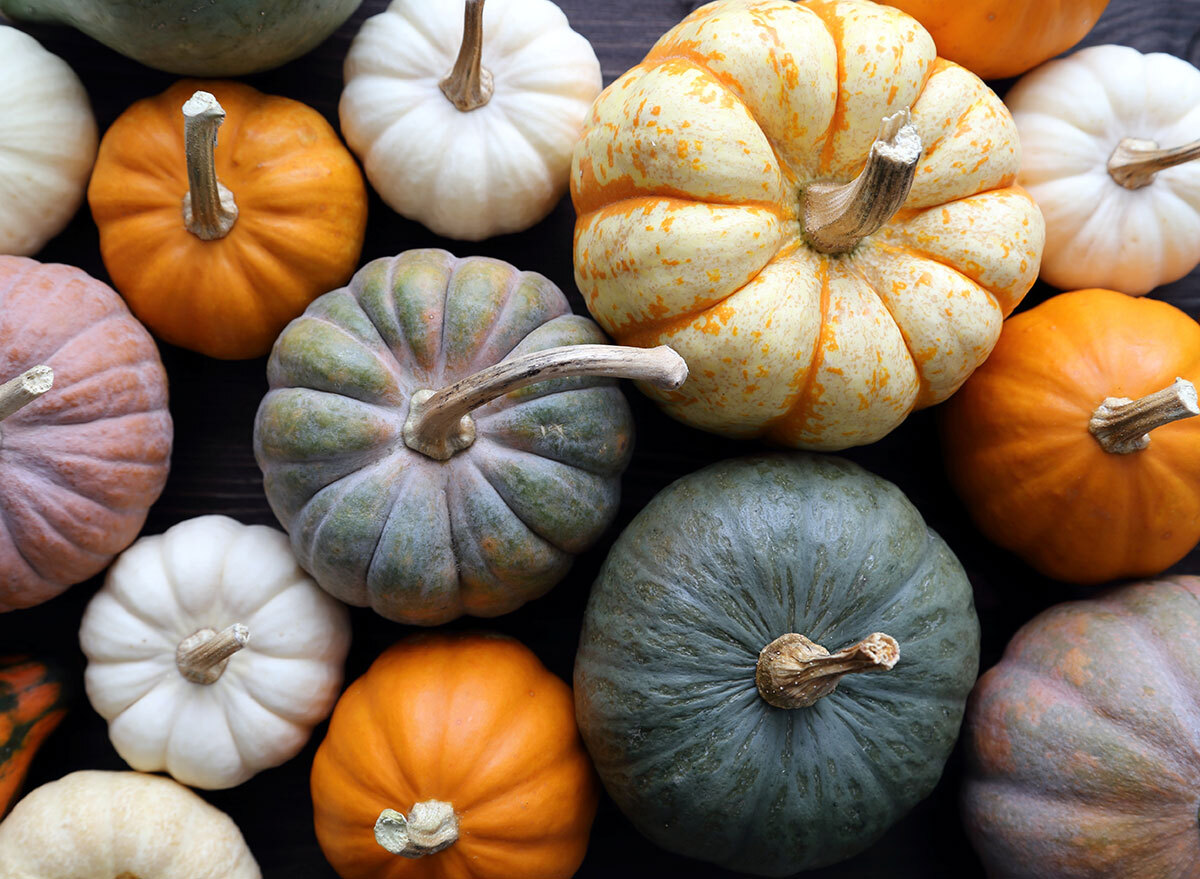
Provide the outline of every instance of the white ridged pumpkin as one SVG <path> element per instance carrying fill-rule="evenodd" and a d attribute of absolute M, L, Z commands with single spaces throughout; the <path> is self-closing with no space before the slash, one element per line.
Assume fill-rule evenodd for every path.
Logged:
<path fill-rule="evenodd" d="M 347 610 L 323 591 L 297 564 L 284 533 L 264 526 L 246 526 L 224 516 L 206 516 L 179 523 L 160 535 L 142 538 L 119 557 L 85 613 L 79 638 L 89 661 L 85 676 L 87 695 L 94 708 L 109 721 L 109 735 L 119 755 L 136 770 L 166 771 L 183 783 L 207 789 L 229 788 L 294 756 L 305 745 L 313 726 L 329 715 L 340 689 L 350 634 Z"/>
<path fill-rule="evenodd" d="M 15 28 L 0 25 L 0 119 L 5 120 L 0 127 L 0 254 L 33 255 L 65 227 L 79 207 L 97 151 L 97 129 L 86 91 L 77 76 L 64 61 L 44 49 L 36 40 Z"/>

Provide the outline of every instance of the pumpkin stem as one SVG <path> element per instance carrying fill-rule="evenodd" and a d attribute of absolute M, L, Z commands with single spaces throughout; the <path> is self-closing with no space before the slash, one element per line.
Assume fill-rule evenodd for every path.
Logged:
<path fill-rule="evenodd" d="M 413 394 L 403 433 L 406 444 L 412 449 L 437 460 L 446 460 L 474 443 L 475 427 L 470 412 L 494 399 L 530 384 L 553 379 L 586 376 L 625 378 L 649 382 L 665 389 L 679 388 L 688 376 L 687 363 L 674 350 L 664 345 L 650 349 L 609 345 L 569 345 L 534 352 L 496 364 L 438 390 L 421 389 Z"/>
<path fill-rule="evenodd" d="M 826 254 L 841 254 L 852 250 L 862 239 L 876 231 L 891 219 L 908 197 L 924 149 L 908 108 L 883 119 L 880 132 L 872 146 L 864 168 L 855 179 L 847 183 L 813 183 L 802 195 L 804 232 L 809 245 Z"/>
<path fill-rule="evenodd" d="M 218 129 L 227 115 L 212 93 L 197 90 L 183 106 L 185 154 L 189 186 L 189 192 L 184 195 L 182 205 L 185 224 L 188 230 L 204 241 L 220 239 L 229 233 L 238 218 L 238 210 L 232 192 L 219 182 L 216 175 L 214 151 Z"/>
<path fill-rule="evenodd" d="M 248 644 L 249 632 L 244 625 L 234 624 L 219 632 L 209 628 L 202 629 L 181 641 L 177 648 L 176 655 L 177 668 L 184 677 L 195 683 L 208 685 L 215 682 L 221 677 L 231 657 Z"/>
<path fill-rule="evenodd" d="M 779 637 L 762 649 L 757 662 L 756 684 L 762 698 L 774 707 L 791 709 L 810 706 L 835 690 L 840 679 L 847 674 L 891 670 L 899 659 L 899 645 L 892 636 L 876 632 L 859 642 L 832 654 L 824 647 L 799 634 L 791 633 Z"/>
<path fill-rule="evenodd" d="M 40 365 L 31 368 L 20 375 L 0 385 L 0 421 L 6 419 L 50 390 L 53 386 L 54 376 L 52 368 L 46 365 Z"/>
<path fill-rule="evenodd" d="M 1194 383 L 1178 377 L 1171 386 L 1136 400 L 1111 397 L 1104 400 L 1089 419 L 1088 429 L 1107 453 L 1128 454 L 1145 449 L 1151 441 L 1149 432 L 1164 425 L 1200 414 L 1197 391 Z"/>
<path fill-rule="evenodd" d="M 458 110 L 468 112 L 489 103 L 494 91 L 493 75 L 480 64 L 483 38 L 483 14 L 484 0 L 466 0 L 465 6 L 463 39 L 454 68 L 439 84 L 443 93 Z"/>
<path fill-rule="evenodd" d="M 1172 149 L 1160 149 L 1156 141 L 1136 138 L 1125 138 L 1120 141 L 1108 160 L 1107 168 L 1114 181 L 1125 188 L 1133 190 L 1150 185 L 1159 171 L 1200 158 L 1200 140 Z"/>
<path fill-rule="evenodd" d="M 375 823 L 374 832 L 377 843 L 390 853 L 413 859 L 435 854 L 453 845 L 459 839 L 459 820 L 451 804 L 436 799 L 415 803 L 407 816 L 391 809 L 384 809 Z"/>

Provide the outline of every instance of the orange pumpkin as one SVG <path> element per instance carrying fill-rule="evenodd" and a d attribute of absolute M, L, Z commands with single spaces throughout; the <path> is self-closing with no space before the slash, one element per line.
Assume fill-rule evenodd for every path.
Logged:
<path fill-rule="evenodd" d="M 964 66 L 985 79 L 1011 77 L 1026 71 L 1074 46 L 1090 31 L 1108 4 L 1109 0 L 888 0 L 888 4 L 906 12 L 921 22 L 933 37 L 940 55 Z"/>
<path fill-rule="evenodd" d="M 266 355 L 282 327 L 318 296 L 345 283 L 357 264 L 365 232 L 367 197 L 360 170 L 330 125 L 316 111 L 294 100 L 264 94 L 240 83 L 181 81 L 159 95 L 136 102 L 119 117 L 104 136 L 87 196 L 99 231 L 102 256 L 114 283 L 138 318 L 165 341 L 225 360 Z M 228 124 L 217 137 L 217 130 L 228 113 Z"/>
<path fill-rule="evenodd" d="M 14 802 L 34 756 L 45 739 L 59 724 L 66 714 L 62 680 L 59 673 L 42 662 L 26 657 L 0 657 L 0 816 L 4 815 Z"/>
<path fill-rule="evenodd" d="M 594 775 L 576 728 L 571 688 L 544 668 L 534 654 L 513 639 L 487 634 L 417 636 L 390 648 L 343 695 L 335 709 L 327 736 L 315 756 L 311 780 L 317 838 L 327 858 L 343 879 L 562 879 L 573 875 L 584 857 L 598 796 Z"/>
<path fill-rule="evenodd" d="M 1062 294 L 1007 321 L 993 354 L 945 407 L 942 428 L 949 476 L 984 534 L 1053 578 L 1084 584 L 1157 574 L 1183 557 L 1200 541 L 1200 419 L 1194 382 L 1200 381 L 1200 324 L 1166 302 L 1131 298 L 1113 291 L 1092 289 Z"/>

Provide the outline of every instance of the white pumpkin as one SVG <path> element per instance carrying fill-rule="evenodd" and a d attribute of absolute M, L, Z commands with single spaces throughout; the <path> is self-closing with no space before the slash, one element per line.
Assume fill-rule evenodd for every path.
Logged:
<path fill-rule="evenodd" d="M 342 130 L 349 145 L 362 161 L 369 181 L 391 208 L 443 236 L 471 241 L 526 229 L 545 217 L 566 192 L 572 150 L 602 83 L 599 63 L 587 39 L 572 30 L 563 12 L 551 0 L 487 0 L 466 0 L 465 13 L 461 0 L 393 0 L 387 10 L 368 19 L 353 41 L 344 66 L 345 85 L 339 109 Z"/>
<path fill-rule="evenodd" d="M 85 674 L 86 693 L 96 711 L 109 721 L 109 735 L 119 755 L 133 768 L 144 771 L 165 770 L 182 783 L 209 789 L 228 788 L 293 757 L 308 740 L 313 726 L 328 716 L 338 694 L 350 638 L 348 613 L 299 567 L 283 532 L 264 526 L 246 526 L 224 516 L 206 516 L 179 523 L 160 535 L 142 538 L 120 555 L 84 615 L 79 639 L 89 662 Z"/>
<path fill-rule="evenodd" d="M 12 27 L 0 25 L 0 152 L 0 254 L 32 255 L 66 226 L 79 208 L 97 151 L 97 129 L 86 91 L 70 67 L 31 37 Z"/>
<path fill-rule="evenodd" d="M 1042 279 L 1061 289 L 1104 287 L 1139 296 L 1185 275 L 1200 262 L 1200 162 L 1190 161 L 1200 156 L 1200 71 L 1178 57 L 1159 53 L 1144 55 L 1129 47 L 1106 45 L 1088 48 L 1039 67 L 1020 80 L 1005 97 L 1020 135 L 1022 159 L 1019 181 L 1038 202 L 1046 222 L 1046 241 L 1041 270 Z"/>
<path fill-rule="evenodd" d="M 186 788 L 167 778 L 130 772 L 77 771 L 26 794 L 0 826 L 0 876 L 4 879 L 195 879 L 260 879 L 261 872 L 236 825 L 229 817 Z"/>

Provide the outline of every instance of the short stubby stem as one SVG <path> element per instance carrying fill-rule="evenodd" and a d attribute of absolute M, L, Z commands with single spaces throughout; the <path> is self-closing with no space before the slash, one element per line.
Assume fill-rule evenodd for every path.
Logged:
<path fill-rule="evenodd" d="M 836 254 L 849 252 L 862 240 L 886 224 L 905 202 L 911 189 L 923 151 L 923 143 L 906 109 L 883 119 L 878 137 L 872 145 L 865 167 L 854 180 L 844 184 L 816 183 L 809 185 L 802 195 L 804 235 L 810 246 L 823 253 Z"/>
<path fill-rule="evenodd" d="M 176 655 L 177 668 L 184 677 L 194 683 L 209 685 L 216 682 L 222 675 L 231 657 L 246 646 L 249 640 L 249 630 L 242 624 L 234 624 L 219 632 L 209 628 L 201 629 L 181 641 L 177 648 Z"/>
<path fill-rule="evenodd" d="M 198 91 L 183 105 L 185 153 L 189 190 L 184 196 L 182 206 L 185 225 L 189 231 L 205 241 L 222 238 L 230 232 L 239 216 L 233 193 L 218 181 L 215 168 L 215 150 L 218 129 L 225 118 L 225 111 L 213 95 L 204 91 Z"/>
<path fill-rule="evenodd" d="M 1150 185 L 1159 171 L 1200 158 L 1200 141 L 1169 149 L 1160 149 L 1156 141 L 1136 138 L 1125 138 L 1120 141 L 1108 160 L 1107 168 L 1112 179 L 1121 186 L 1133 190 Z"/>
<path fill-rule="evenodd" d="M 462 44 L 453 69 L 439 84 L 444 95 L 460 111 L 467 112 L 486 105 L 494 93 L 494 84 L 492 75 L 481 63 L 483 36 L 483 16 L 484 0 L 466 0 L 464 18 L 464 31 Z"/>
<path fill-rule="evenodd" d="M 1200 415 L 1197 390 L 1193 383 L 1177 377 L 1171 386 L 1136 400 L 1125 398 L 1106 398 L 1094 412 L 1088 424 L 1088 429 L 1106 452 L 1117 454 L 1130 454 L 1147 448 L 1151 442 L 1150 431 L 1176 421 Z"/>
<path fill-rule="evenodd" d="M 675 389 L 683 384 L 688 374 L 686 361 L 667 345 L 649 349 L 610 345 L 570 345 L 538 351 L 501 362 L 438 390 L 421 389 L 415 392 L 410 400 L 409 412 L 403 431 L 405 442 L 410 448 L 437 460 L 447 460 L 472 445 L 475 439 L 475 426 L 469 413 L 492 400 L 525 386 L 546 380 L 583 376 L 623 378 L 645 381 L 666 389 Z"/>
<path fill-rule="evenodd" d="M 421 858 L 444 850 L 454 844 L 459 838 L 459 819 L 451 804 L 440 800 L 429 800 L 414 804 L 407 816 L 392 809 L 383 809 L 375 824 L 374 833 L 377 843 L 391 854 L 409 858 Z"/>
<path fill-rule="evenodd" d="M 899 644 L 889 635 L 877 632 L 855 644 L 833 653 L 802 635 L 793 632 L 779 637 L 762 649 L 757 662 L 756 684 L 762 698 L 775 708 L 792 709 L 810 706 L 834 691 L 842 677 L 849 674 L 891 670 L 899 659 Z"/>

